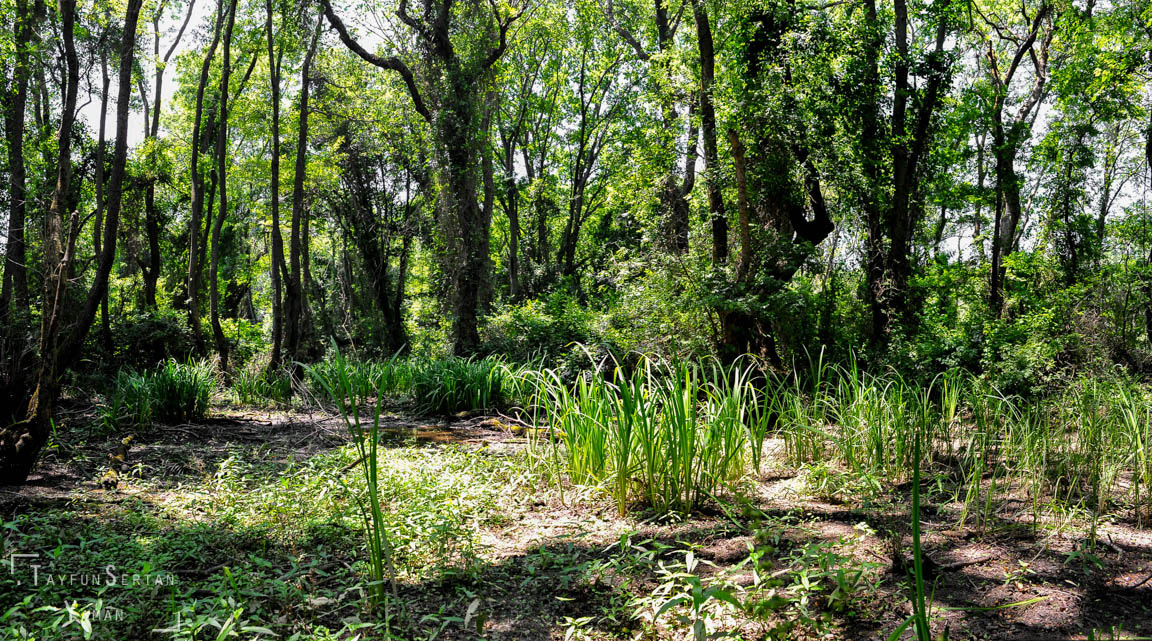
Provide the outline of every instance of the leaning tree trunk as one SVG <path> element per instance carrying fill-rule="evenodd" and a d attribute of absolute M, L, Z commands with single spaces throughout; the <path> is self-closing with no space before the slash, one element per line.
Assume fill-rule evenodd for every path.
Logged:
<path fill-rule="evenodd" d="M 41 333 L 40 362 L 35 389 L 29 402 L 25 420 L 0 431 L 0 485 L 21 484 L 27 479 L 53 427 L 53 413 L 59 393 L 59 374 L 76 360 L 108 286 L 109 275 L 114 263 L 127 153 L 127 136 L 136 30 L 142 0 L 128 0 L 120 52 L 119 90 L 117 104 L 117 131 L 111 176 L 108 184 L 107 214 L 103 234 L 105 241 L 99 255 L 95 277 L 78 318 L 65 336 L 64 311 L 70 270 L 80 228 L 77 213 L 72 211 L 68 238 L 64 237 L 63 216 L 71 185 L 71 130 L 74 120 L 80 66 L 74 40 L 76 0 L 60 0 L 61 31 L 65 54 L 66 77 L 58 142 L 57 182 L 45 227 L 45 278 Z"/>

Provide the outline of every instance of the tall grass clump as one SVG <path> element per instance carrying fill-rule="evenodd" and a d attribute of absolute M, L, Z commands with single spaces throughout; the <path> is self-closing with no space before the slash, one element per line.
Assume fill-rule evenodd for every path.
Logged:
<path fill-rule="evenodd" d="M 745 473 L 750 456 L 748 445 L 760 428 L 750 424 L 749 408 L 756 397 L 750 389 L 749 368 L 724 368 L 714 363 L 710 369 L 699 363 L 671 364 L 644 357 L 630 372 L 619 366 L 608 372 L 592 372 L 567 385 L 557 372 L 546 370 L 537 380 L 537 419 L 546 424 L 553 438 L 548 453 L 573 483 L 602 486 L 623 514 L 632 500 L 642 500 L 661 514 L 673 511 L 690 512 L 706 499 L 738 480 Z"/>
<path fill-rule="evenodd" d="M 341 400 L 331 396 L 323 381 L 338 377 L 346 380 L 348 400 L 358 406 L 363 406 L 373 402 L 379 397 L 398 397 L 408 394 L 411 389 L 416 368 L 410 361 L 395 356 L 383 361 L 368 361 L 348 359 L 338 353 L 307 368 L 311 391 L 319 398 L 337 405 Z"/>
<path fill-rule="evenodd" d="M 110 430 L 118 428 L 147 426 L 153 422 L 153 401 L 147 373 L 142 374 L 129 370 L 121 370 L 117 374 L 113 389 L 101 411 L 102 422 L 105 428 Z"/>
<path fill-rule="evenodd" d="M 284 403 L 290 400 L 293 394 L 292 380 L 287 374 L 279 373 L 271 373 L 263 368 L 256 369 L 247 368 L 237 373 L 232 383 L 232 391 L 238 403 L 246 405 L 264 405 L 270 403 Z"/>
<path fill-rule="evenodd" d="M 504 362 L 494 356 L 481 359 L 450 358 L 426 361 L 416 364 L 412 370 L 411 385 L 411 396 L 420 412 L 447 413 L 478 409 L 487 409 L 499 406 L 505 401 L 505 384 L 510 372 Z"/>
<path fill-rule="evenodd" d="M 155 419 L 161 422 L 176 423 L 204 420 L 208 415 L 210 398 L 217 388 L 216 372 L 211 362 L 207 360 L 180 362 L 171 359 L 151 374 L 151 381 Z"/>
<path fill-rule="evenodd" d="M 310 378 L 336 406 L 357 450 L 357 465 L 366 483 L 366 497 L 346 487 L 355 500 L 366 532 L 371 582 L 369 586 L 370 600 L 374 606 L 388 607 L 390 585 L 392 600 L 397 598 L 393 548 L 387 527 L 387 520 L 380 500 L 379 465 L 380 418 L 383 407 L 383 390 L 379 387 L 371 409 L 372 422 L 366 427 L 360 414 L 365 383 L 364 370 L 357 363 L 348 361 L 337 351 L 334 356 L 319 365 L 307 368 Z"/>
<path fill-rule="evenodd" d="M 109 403 L 104 408 L 102 418 L 104 425 L 110 428 L 143 427 L 155 422 L 180 423 L 204 420 L 208 417 L 210 400 L 217 387 L 216 373 L 212 363 L 206 360 L 181 362 L 172 359 L 151 372 L 139 373 L 124 370 L 118 373 Z"/>

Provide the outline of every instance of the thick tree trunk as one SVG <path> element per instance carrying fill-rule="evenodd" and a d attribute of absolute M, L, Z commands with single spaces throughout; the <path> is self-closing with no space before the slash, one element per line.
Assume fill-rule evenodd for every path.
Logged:
<path fill-rule="evenodd" d="M 27 214 L 26 173 L 24 155 L 24 140 L 25 118 L 31 62 L 30 49 L 33 27 L 33 17 L 25 0 L 16 0 L 13 24 L 15 51 L 11 87 L 4 87 L 0 102 L 3 106 L 8 159 L 9 195 L 9 215 L 6 236 L 6 250 L 2 286 L 0 290 L 0 318 L 7 326 L 7 320 L 15 309 L 24 310 L 28 308 L 28 293 L 25 250 L 26 243 L 25 224 Z"/>
<path fill-rule="evenodd" d="M 452 95 L 448 100 L 447 113 L 437 119 L 442 169 L 439 176 L 440 188 L 438 212 L 444 243 L 443 261 L 445 274 L 449 281 L 449 306 L 452 318 L 451 339 L 454 353 L 463 356 L 475 353 L 479 346 L 478 322 L 481 309 L 488 299 L 490 286 L 490 214 L 479 202 L 481 184 L 483 179 L 481 137 L 478 133 L 481 120 L 482 102 L 475 96 L 472 82 L 464 77 L 452 78 Z"/>

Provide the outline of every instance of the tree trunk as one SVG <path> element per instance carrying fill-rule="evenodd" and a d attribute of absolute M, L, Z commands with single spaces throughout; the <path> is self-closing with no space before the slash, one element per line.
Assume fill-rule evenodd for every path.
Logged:
<path fill-rule="evenodd" d="M 444 171 L 440 172 L 440 196 L 438 204 L 438 215 L 445 246 L 442 258 L 449 283 L 449 306 L 452 318 L 451 339 L 455 355 L 465 356 L 475 353 L 479 346 L 478 324 L 480 311 L 489 296 L 490 278 L 489 252 L 491 218 L 479 200 L 482 175 L 483 150 L 477 132 L 482 119 L 481 102 L 475 95 L 473 83 L 468 78 L 458 77 L 450 80 L 452 95 L 447 101 L 446 113 L 437 119 L 437 132 Z"/>
<path fill-rule="evenodd" d="M 101 46 L 100 56 L 102 85 L 95 174 L 96 208 L 93 227 L 93 243 L 95 255 L 101 255 L 102 231 L 105 209 L 105 157 L 106 121 L 110 80 L 108 69 L 106 48 Z M 100 303 L 100 314 L 101 334 L 105 350 L 109 356 L 113 352 L 108 309 L 108 296 L 106 292 Z"/>
<path fill-rule="evenodd" d="M 229 10 L 223 40 L 223 54 L 218 106 L 216 147 L 215 151 L 219 194 L 218 199 L 218 214 L 212 227 L 211 238 L 211 253 L 209 273 L 210 320 L 216 349 L 219 356 L 221 369 L 228 372 L 228 357 L 229 347 L 220 322 L 219 283 L 219 268 L 221 233 L 223 224 L 228 214 L 227 175 L 228 96 L 231 73 L 231 41 L 236 12 L 236 2 L 233 2 Z"/>
<path fill-rule="evenodd" d="M 11 87 L 5 87 L 0 102 L 3 106 L 8 159 L 9 189 L 9 216 L 7 229 L 5 264 L 0 299 L 0 319 L 6 323 L 14 309 L 25 310 L 28 306 L 28 293 L 25 250 L 25 222 L 27 213 L 26 174 L 24 155 L 24 127 L 31 62 L 29 49 L 32 39 L 33 17 L 27 5 L 27 0 L 16 0 L 13 24 L 15 52 Z"/>
<path fill-rule="evenodd" d="M 199 165 L 204 107 L 204 96 L 214 55 L 220 39 L 224 7 L 222 0 L 218 6 L 212 41 L 202 63 L 196 96 L 193 132 L 191 140 L 191 192 L 189 234 L 189 258 L 187 283 L 189 312 L 189 320 L 198 354 L 204 352 L 204 342 L 200 319 L 200 270 L 202 246 L 201 241 L 201 232 L 205 190 Z M 233 6 L 236 0 L 232 0 Z"/>
<path fill-rule="evenodd" d="M 990 312 L 997 317 L 1003 313 L 1004 296 L 1003 289 L 1006 273 L 1005 258 L 1012 253 L 1018 227 L 1022 213 L 1020 195 L 1019 178 L 1014 166 L 1018 143 L 1013 135 L 1006 132 L 1002 119 L 1002 112 L 997 110 L 994 116 L 993 148 L 994 154 L 997 203 L 990 281 Z"/>
<path fill-rule="evenodd" d="M 156 310 L 157 285 L 161 269 L 160 232 L 159 213 L 155 203 L 156 180 L 153 176 L 148 182 L 145 191 L 145 215 L 146 233 L 149 247 L 146 266 L 143 270 L 144 297 L 146 306 Z M 162 92 L 165 68 L 180 42 L 192 15 L 196 0 L 190 0 L 181 27 L 161 61 L 160 56 L 160 26 L 161 10 L 157 10 L 153 17 L 152 23 L 154 36 L 153 43 L 153 54 L 157 62 L 155 69 L 151 121 L 146 123 L 147 136 L 154 141 L 158 138 L 159 132 Z"/>
<path fill-rule="evenodd" d="M 715 266 L 727 263 L 729 253 L 728 242 L 728 222 L 723 203 L 717 140 L 717 128 L 712 86 L 715 75 L 715 52 L 709 16 L 702 0 L 692 0 L 693 13 L 697 31 L 697 40 L 701 70 L 699 103 L 701 112 L 701 123 L 704 151 L 705 183 L 709 204 L 712 238 L 712 261 Z"/>
<path fill-rule="evenodd" d="M 271 123 L 271 183 L 269 196 L 272 222 L 271 233 L 271 258 L 270 277 L 272 288 L 272 344 L 268 368 L 269 372 L 274 372 L 280 368 L 283 317 L 282 302 L 281 271 L 284 263 L 282 234 L 280 227 L 280 199 L 279 195 L 280 181 L 280 132 L 279 128 L 280 110 L 280 58 L 275 51 L 275 33 L 273 27 L 273 7 L 272 0 L 265 0 L 266 16 L 267 48 L 271 97 L 272 118 Z"/>
<path fill-rule="evenodd" d="M 305 301 L 307 295 L 302 276 L 302 256 L 305 240 L 302 225 L 306 225 L 307 213 L 304 206 L 307 162 L 308 129 L 311 68 L 324 18 L 319 15 L 310 45 L 302 65 L 299 122 L 294 172 L 292 218 L 289 245 L 290 256 L 289 261 L 290 269 L 287 281 L 285 305 L 286 309 L 286 345 L 288 356 L 294 361 L 299 361 L 302 338 Z"/>
<path fill-rule="evenodd" d="M 142 0 L 129 0 L 120 50 L 119 87 L 117 106 L 117 134 L 108 189 L 107 215 L 103 234 L 105 241 L 98 259 L 98 268 L 81 313 L 67 336 L 63 338 L 63 310 L 67 297 L 68 275 L 80 228 L 78 213 L 72 210 L 68 238 L 63 237 L 63 210 L 71 188 L 71 137 L 79 79 L 80 64 L 75 47 L 76 0 L 60 0 L 61 32 L 65 54 L 66 76 L 58 141 L 57 182 L 45 227 L 45 274 L 39 369 L 36 386 L 29 402 L 25 420 L 0 431 L 0 485 L 22 484 L 32 469 L 53 426 L 53 412 L 59 393 L 59 373 L 78 359 L 80 349 L 95 317 L 98 305 L 106 293 L 109 275 L 115 260 L 117 234 L 127 154 L 127 135 L 136 29 Z"/>

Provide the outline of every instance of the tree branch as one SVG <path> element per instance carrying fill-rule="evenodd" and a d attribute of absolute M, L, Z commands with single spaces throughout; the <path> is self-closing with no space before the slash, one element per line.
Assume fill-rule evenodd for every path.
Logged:
<path fill-rule="evenodd" d="M 508 31 L 512 25 L 524 12 L 524 7 L 517 11 L 504 20 L 500 18 L 499 10 L 496 0 L 489 0 L 489 4 L 499 27 L 499 44 L 491 50 L 484 62 L 483 68 L 488 69 L 498 61 L 503 55 L 507 48 L 507 35 Z"/>
<path fill-rule="evenodd" d="M 333 10 L 330 0 L 321 0 L 325 15 L 333 28 L 337 31 L 342 42 L 354 53 L 364 60 L 380 68 L 393 70 L 400 74 L 406 85 L 413 102 L 414 108 L 426 121 L 431 122 L 432 117 L 415 83 L 413 73 L 405 63 L 395 56 L 383 58 L 367 51 L 351 36 L 347 28 Z"/>

